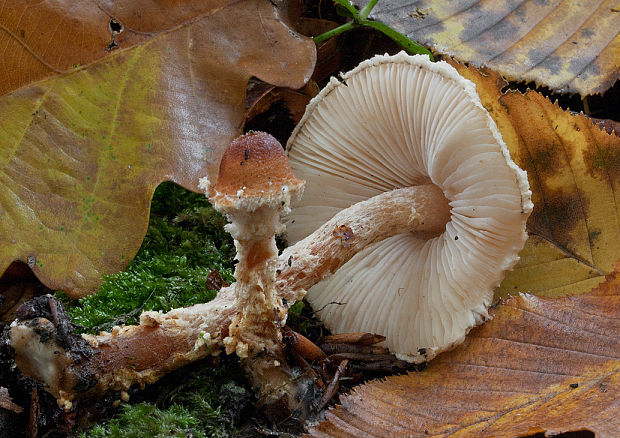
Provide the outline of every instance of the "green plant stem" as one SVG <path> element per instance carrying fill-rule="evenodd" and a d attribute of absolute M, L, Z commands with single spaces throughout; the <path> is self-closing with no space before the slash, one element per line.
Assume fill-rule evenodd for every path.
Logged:
<path fill-rule="evenodd" d="M 357 17 L 358 15 L 357 9 L 351 4 L 349 0 L 333 0 L 336 4 L 342 7 L 348 11 L 352 18 L 353 17 Z"/>
<path fill-rule="evenodd" d="M 425 47 L 393 29 L 383 23 L 366 19 L 378 1 L 379 0 L 370 0 L 359 13 L 348 0 L 333 0 L 339 5 L 346 9 L 350 13 L 352 20 L 313 38 L 314 42 L 318 44 L 328 39 L 354 28 L 363 26 L 370 27 L 383 33 L 397 43 L 411 54 L 424 54 L 428 55 L 430 60 L 435 61 L 432 53 Z"/>
<path fill-rule="evenodd" d="M 431 52 L 425 47 L 418 43 L 413 41 L 404 35 L 396 31 L 383 23 L 369 20 L 364 20 L 363 25 L 373 28 L 381 32 L 399 44 L 410 53 L 419 54 L 424 54 L 428 55 L 430 60 L 434 62 L 434 58 Z"/>
<path fill-rule="evenodd" d="M 318 44 L 324 41 L 356 27 L 354 22 L 350 21 L 315 37 L 313 39 L 316 44 Z"/>
<path fill-rule="evenodd" d="M 372 0 L 362 8 L 359 13 L 358 16 L 361 21 L 363 21 L 367 19 L 370 13 L 378 1 L 379 0 Z"/>

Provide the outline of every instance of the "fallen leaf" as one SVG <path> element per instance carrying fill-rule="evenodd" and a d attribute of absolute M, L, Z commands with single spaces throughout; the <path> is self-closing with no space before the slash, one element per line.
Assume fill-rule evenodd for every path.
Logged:
<path fill-rule="evenodd" d="M 289 112 L 292 119 L 296 125 L 301 119 L 310 100 L 317 95 L 320 90 L 317 83 L 326 79 L 342 65 L 343 52 L 338 37 L 333 37 L 317 45 L 316 63 L 311 79 L 303 89 L 297 90 L 281 87 L 277 87 L 258 81 L 251 81 L 248 87 L 248 93 L 246 97 L 246 105 L 247 109 L 244 122 L 247 122 L 264 113 L 276 102 L 282 102 Z M 309 36 L 315 36 L 337 27 L 337 23 L 327 20 L 302 17 L 295 17 L 294 28 L 304 35 Z"/>
<path fill-rule="evenodd" d="M 343 65 L 344 51 L 343 45 L 340 36 L 336 36 L 317 44 L 317 62 L 311 78 L 316 82 L 321 82 L 329 77 Z M 304 35 L 314 37 L 337 27 L 338 23 L 329 20 L 301 17 L 295 21 L 295 28 Z"/>
<path fill-rule="evenodd" d="M 16 283 L 9 286 L 0 288 L 0 292 L 2 296 L 2 302 L 0 306 L 0 320 L 9 323 L 15 320 L 17 310 L 23 303 L 28 301 L 39 295 L 37 288 L 38 284 L 34 282 L 25 282 L 21 283 Z"/>
<path fill-rule="evenodd" d="M 548 299 L 527 295 L 514 296 L 499 306 L 492 321 L 474 329 L 457 349 L 439 356 L 422 372 L 391 377 L 356 387 L 326 414 L 326 420 L 310 430 L 310 436 L 323 437 L 445 436 L 512 437 L 544 432 L 550 435 L 565 431 L 588 430 L 600 437 L 616 437 L 620 426 L 620 336 L 620 276 L 618 263 L 615 271 L 606 277 L 606 282 L 587 294 L 556 299 Z"/>
<path fill-rule="evenodd" d="M 610 120 L 612 119 L 607 119 L 591 118 L 592 121 L 600 128 L 610 134 L 613 133 L 617 136 L 620 136 L 620 121 Z"/>
<path fill-rule="evenodd" d="M 9 394 L 8 389 L 4 388 L 5 387 L 0 387 L 0 407 L 18 414 L 23 412 L 23 408 L 13 402 Z"/>
<path fill-rule="evenodd" d="M 241 130 L 247 81 L 252 75 L 278 86 L 300 88 L 311 76 L 315 58 L 314 42 L 294 33 L 283 21 L 280 3 L 261 0 L 205 2 L 193 1 L 166 3 L 144 0 L 127 3 L 41 2 L 31 8 L 18 1 L 16 6 L 4 5 L 5 52 L 16 58 L 16 70 L 5 71 L 11 88 L 22 87 L 0 98 L 0 181 L 3 188 L 0 198 L 0 273 L 15 259 L 28 264 L 43 283 L 54 289 L 62 289 L 75 298 L 95 291 L 102 275 L 123 269 L 136 253 L 146 232 L 151 195 L 158 184 L 168 179 L 196 191 L 199 176 L 215 177 L 221 152 Z M 107 54 L 104 50 L 112 37 L 108 28 L 112 17 L 123 25 L 123 31 L 114 36 L 119 48 Z M 64 74 L 70 64 L 89 65 Z M 38 62 L 49 70 L 34 68 Z"/>
<path fill-rule="evenodd" d="M 282 87 L 275 87 L 264 83 L 256 84 L 250 92 L 255 94 L 249 99 L 249 105 L 244 118 L 244 122 L 247 122 L 269 110 L 272 105 L 277 102 L 282 102 L 288 110 L 291 118 L 296 124 L 300 121 L 305 111 L 306 106 L 317 93 L 313 93 L 316 86 L 315 82 L 309 82 L 308 85 L 313 84 L 311 87 L 306 86 L 301 90 L 294 90 Z"/>
<path fill-rule="evenodd" d="M 209 274 L 206 279 L 205 286 L 207 290 L 214 290 L 219 291 L 223 287 L 231 286 L 225 281 L 217 270 L 212 270 Z"/>
<path fill-rule="evenodd" d="M 528 172 L 534 210 L 527 223 L 529 238 L 520 254 L 521 259 L 512 272 L 508 272 L 497 293 L 499 297 L 521 292 L 531 292 L 540 296 L 558 296 L 585 292 L 599 284 L 605 275 L 612 271 L 614 262 L 620 258 L 620 181 L 620 137 L 602 130 L 587 117 L 565 111 L 535 91 L 501 93 L 502 88 L 507 84 L 499 74 L 488 69 L 479 70 L 453 62 L 459 73 L 475 83 L 482 102 L 495 121 L 516 163 Z"/>
<path fill-rule="evenodd" d="M 253 41 L 249 36 L 256 32 L 256 42 L 238 52 L 247 51 L 245 57 L 253 57 L 252 51 L 257 49 L 261 43 L 267 43 L 277 50 L 277 31 L 271 22 L 275 17 L 266 8 L 256 9 L 257 2 L 238 0 L 234 1 L 214 0 L 209 1 L 183 0 L 179 2 L 164 2 L 153 0 L 135 0 L 129 3 L 106 0 L 95 2 L 86 2 L 79 0 L 65 0 L 61 2 L 26 2 L 19 0 L 4 1 L 0 22 L 0 45 L 4 54 L 3 80 L 0 84 L 0 95 L 48 77 L 66 73 L 86 67 L 92 63 L 115 55 L 117 50 L 129 49 L 178 30 L 187 37 L 186 43 L 195 38 L 197 44 L 218 44 L 214 47 L 217 57 L 222 41 Z M 204 25 L 192 25 L 203 20 L 218 22 L 223 11 L 231 21 L 239 25 L 249 24 L 248 28 L 240 27 L 234 32 L 225 26 L 221 36 L 216 33 L 205 33 Z M 287 5 L 280 1 L 272 2 L 286 14 Z M 260 29 L 260 19 L 263 14 L 267 24 L 264 29 Z M 266 64 L 266 68 L 271 69 L 280 67 Z M 199 56 L 212 53 L 202 53 L 194 51 Z M 191 50 L 193 46 L 184 47 Z"/>
<path fill-rule="evenodd" d="M 508 2 L 457 0 L 426 0 L 420 1 L 382 0 L 372 11 L 371 16 L 440 53 L 449 55 L 478 67 L 487 66 L 514 81 L 533 81 L 560 93 L 578 93 L 583 96 L 606 92 L 620 77 L 620 11 L 616 0 L 602 0 L 586 2 L 542 1 L 525 0 Z M 367 0 L 352 0 L 355 5 L 362 6 L 366 4 Z"/>

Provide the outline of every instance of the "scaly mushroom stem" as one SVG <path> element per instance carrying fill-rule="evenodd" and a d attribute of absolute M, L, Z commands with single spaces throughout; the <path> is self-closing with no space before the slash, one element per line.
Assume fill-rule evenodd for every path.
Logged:
<path fill-rule="evenodd" d="M 235 268 L 236 281 L 233 285 L 239 312 L 234 316 L 229 328 L 229 336 L 224 339 L 227 354 L 236 352 L 239 357 L 244 358 L 262 351 L 274 351 L 280 338 L 277 322 L 283 317 L 275 292 L 275 267 L 277 259 L 277 249 L 274 235 L 281 230 L 280 216 L 281 212 L 279 207 L 265 205 L 252 212 L 229 213 L 228 217 L 231 223 L 226 227 L 235 240 L 237 264 Z"/>
<path fill-rule="evenodd" d="M 233 286 L 240 311 L 232 320 L 228 337 L 224 338 L 227 354 L 235 351 L 239 357 L 253 356 L 262 351 L 276 351 L 281 337 L 277 324 L 284 315 L 275 296 L 275 268 L 277 257 L 275 234 L 283 229 L 279 216 L 289 211 L 291 201 L 299 199 L 303 191 L 304 181 L 297 179 L 291 171 L 285 152 L 279 142 L 272 136 L 263 132 L 251 132 L 235 139 L 222 156 L 217 182 L 213 186 L 205 180 L 201 182 L 207 190 L 210 201 L 217 210 L 226 215 L 230 223 L 225 227 L 235 240 L 238 264 L 235 270 L 236 282 Z"/>
<path fill-rule="evenodd" d="M 232 287 L 221 290 L 215 299 L 209 302 L 164 313 L 150 311 L 142 313 L 139 326 L 115 327 L 110 333 L 102 332 L 98 335 L 78 335 L 61 327 L 69 321 L 63 311 L 54 323 L 43 311 L 40 316 L 13 324 L 9 334 L 10 343 L 15 351 L 15 363 L 22 373 L 46 385 L 48 391 L 57 398 L 58 405 L 70 411 L 74 398 L 92 396 L 116 390 L 125 391 L 135 384 L 142 386 L 155 382 L 169 372 L 213 354 L 219 354 L 232 317 L 238 310 Z"/>
<path fill-rule="evenodd" d="M 225 227 L 235 239 L 237 265 L 235 271 L 236 282 L 233 287 L 239 312 L 234 315 L 224 342 L 227 353 L 236 352 L 241 359 L 251 383 L 257 390 L 261 405 L 286 407 L 285 416 L 297 409 L 308 382 L 296 381 L 285 359 L 281 346 L 280 321 L 287 315 L 277 298 L 275 289 L 277 254 L 275 234 L 283 229 L 279 216 L 289 211 L 291 201 L 299 199 L 303 191 L 304 181 L 297 179 L 292 172 L 283 148 L 275 138 L 263 132 L 252 132 L 235 139 L 223 155 L 216 184 L 208 187 L 209 198 L 215 208 L 226 215 L 231 223 Z"/>
<path fill-rule="evenodd" d="M 306 238 L 285 249 L 278 260 L 276 286 L 280 297 L 291 303 L 298 301 L 305 296 L 306 290 L 332 274 L 358 252 L 371 244 L 395 235 L 410 232 L 415 232 L 426 237 L 441 234 L 445 229 L 445 225 L 450 219 L 450 206 L 441 189 L 433 184 L 428 184 L 389 191 L 344 209 Z"/>

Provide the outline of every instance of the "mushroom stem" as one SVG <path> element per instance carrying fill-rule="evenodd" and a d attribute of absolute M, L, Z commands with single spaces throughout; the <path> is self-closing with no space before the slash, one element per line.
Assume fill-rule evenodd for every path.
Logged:
<path fill-rule="evenodd" d="M 75 398 L 99 395 L 113 390 L 125 391 L 135 384 L 143 385 L 153 383 L 169 372 L 210 355 L 219 354 L 232 317 L 238 310 L 232 287 L 221 289 L 215 299 L 209 302 L 171 311 L 165 314 L 151 311 L 142 313 L 139 326 L 114 327 L 110 333 L 102 332 L 97 335 L 78 335 L 62 327 L 69 321 L 63 311 L 61 321 L 50 321 L 44 312 L 41 316 L 14 323 L 9 332 L 10 343 L 15 351 L 15 363 L 22 373 L 44 384 L 49 392 L 56 397 L 59 405 L 69 411 Z"/>
<path fill-rule="evenodd" d="M 230 325 L 229 334 L 224 340 L 228 354 L 236 351 L 238 356 L 244 358 L 262 351 L 273 351 L 277 346 L 280 336 L 276 321 L 282 317 L 275 291 L 275 267 L 277 259 L 277 248 L 274 235 L 283 228 L 280 222 L 280 206 L 263 205 L 254 211 L 227 213 L 231 224 L 226 227 L 235 240 L 237 264 L 235 268 L 236 281 L 232 286 L 235 292 L 239 312 L 234 316 Z"/>
<path fill-rule="evenodd" d="M 240 357 L 250 381 L 257 390 L 260 403 L 266 407 L 279 406 L 286 416 L 297 409 L 303 393 L 312 382 L 296 380 L 292 369 L 288 368 L 281 346 L 282 335 L 280 321 L 286 317 L 286 311 L 277 298 L 275 289 L 277 254 L 275 234 L 283 230 L 279 217 L 290 210 L 290 203 L 301 196 L 305 182 L 296 178 L 292 172 L 283 148 L 275 138 L 264 132 L 252 132 L 235 139 L 223 155 L 216 184 L 208 188 L 209 198 L 215 208 L 226 215 L 230 223 L 226 228 L 235 240 L 237 264 L 235 271 L 236 281 L 233 285 L 238 311 L 233 317 L 228 330 L 228 335 L 223 340 L 227 353 L 235 352 Z"/>
<path fill-rule="evenodd" d="M 314 232 L 304 239 L 285 249 L 279 258 L 277 267 L 278 277 L 276 284 L 280 297 L 291 303 L 302 299 L 308 289 L 333 273 L 361 250 L 371 244 L 398 234 L 413 232 L 423 237 L 432 237 L 443 232 L 446 224 L 450 219 L 450 206 L 441 189 L 432 183 L 418 186 L 392 190 L 353 205 L 341 211 Z"/>

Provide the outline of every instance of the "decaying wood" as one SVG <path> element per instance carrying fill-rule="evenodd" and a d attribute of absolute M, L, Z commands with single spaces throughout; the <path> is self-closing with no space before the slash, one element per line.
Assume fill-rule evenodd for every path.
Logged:
<path fill-rule="evenodd" d="M 352 344 L 340 343 L 324 343 L 319 346 L 325 353 L 329 355 L 340 353 L 356 353 L 376 355 L 379 354 L 389 354 L 389 350 L 385 347 L 381 346 L 367 345 Z"/>
<path fill-rule="evenodd" d="M 348 360 L 345 359 L 341 361 L 337 368 L 331 381 L 324 393 L 319 405 L 319 410 L 324 409 L 338 391 L 340 378 L 345 374 L 348 364 Z"/>
<path fill-rule="evenodd" d="M 81 335 L 91 350 L 90 354 L 76 355 L 59 343 L 57 325 L 45 318 L 22 319 L 11 328 L 10 337 L 15 353 L 16 364 L 24 374 L 44 384 L 66 410 L 71 409 L 73 399 L 116 391 L 125 391 L 133 385 L 143 386 L 154 382 L 170 371 L 207 356 L 219 354 L 227 337 L 231 321 L 241 312 L 232 285 L 220 290 L 216 298 L 210 302 L 164 313 L 143 312 L 138 326 L 115 327 L 110 333 L 103 332 L 98 335 Z M 446 211 L 429 218 L 421 218 L 415 207 L 420 205 L 420 191 L 429 194 L 422 200 L 439 197 L 433 185 L 394 190 L 345 209 L 307 238 L 286 249 L 278 258 L 276 289 L 279 300 L 291 304 L 304 297 L 305 290 L 333 272 L 357 252 L 369 244 L 403 232 L 414 230 L 433 233 L 441 232 L 447 220 Z"/>

